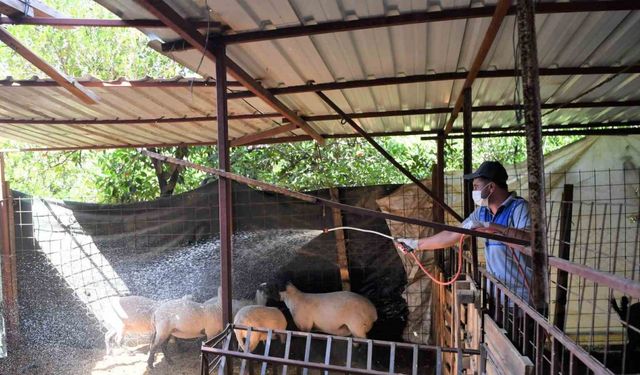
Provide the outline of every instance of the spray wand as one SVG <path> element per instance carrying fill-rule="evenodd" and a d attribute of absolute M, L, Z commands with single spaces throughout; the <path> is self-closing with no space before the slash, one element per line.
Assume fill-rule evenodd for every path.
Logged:
<path fill-rule="evenodd" d="M 461 273 L 463 260 L 462 247 L 465 236 L 461 236 L 458 248 L 458 264 L 457 271 L 453 278 L 447 281 L 442 281 L 437 279 L 429 273 L 417 257 L 413 248 L 402 242 L 398 241 L 393 237 L 377 231 L 347 226 L 339 226 L 341 227 L 327 228 L 323 228 L 323 234 L 342 229 L 353 230 L 377 235 L 391 240 L 397 243 L 402 251 L 405 255 L 410 254 L 420 268 L 431 280 L 437 284 L 445 286 L 453 284 L 459 277 Z"/>

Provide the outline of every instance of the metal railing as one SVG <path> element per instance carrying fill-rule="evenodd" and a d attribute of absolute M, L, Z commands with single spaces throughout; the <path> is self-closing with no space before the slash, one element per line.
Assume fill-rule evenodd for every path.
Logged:
<path fill-rule="evenodd" d="M 460 375 L 477 371 L 483 374 L 486 357 L 484 349 L 476 350 L 453 348 L 347 337 L 343 337 L 314 333 L 265 329 L 236 325 L 229 325 L 219 334 L 202 345 L 202 374 L 225 373 L 226 367 L 231 366 L 235 373 L 246 374 L 254 364 L 260 363 L 260 374 L 266 374 L 270 366 L 273 374 L 285 375 L 292 371 L 302 370 L 302 374 L 307 374 L 311 369 L 322 370 L 325 375 L 334 372 L 356 374 L 410 374 L 415 375 L 429 373 L 441 374 L 454 372 L 446 366 L 443 356 L 454 356 L 458 365 L 455 372 Z M 263 350 L 256 349 L 253 353 L 248 350 L 251 337 L 255 340 L 257 336 L 266 334 L 263 345 Z M 239 350 L 234 334 L 234 330 L 246 331 L 245 350 Z M 471 363 L 477 363 L 480 369 L 471 369 Z M 283 343 L 276 343 L 275 337 L 279 337 Z M 478 361 L 469 361 L 470 357 L 477 357 Z M 279 370 L 275 366 L 282 366 Z"/>

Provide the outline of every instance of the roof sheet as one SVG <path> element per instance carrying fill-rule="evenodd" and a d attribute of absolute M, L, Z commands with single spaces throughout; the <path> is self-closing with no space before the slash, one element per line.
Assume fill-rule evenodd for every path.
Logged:
<path fill-rule="evenodd" d="M 318 83 L 460 71 L 468 70 L 489 24 L 490 18 L 471 19 L 378 28 L 230 45 L 227 55 L 268 88 L 305 84 L 310 81 Z M 184 17 L 196 20 L 212 19 L 227 25 L 233 32 L 424 11 L 492 5 L 495 1 L 446 0 L 434 1 L 397 0 L 368 0 L 364 1 L 330 0 L 319 1 L 289 0 L 242 1 L 222 0 L 211 3 L 215 8 L 208 12 L 204 0 L 166 0 Z M 640 11 L 611 11 L 586 13 L 542 14 L 536 17 L 540 68 L 633 65 L 640 64 Z M 127 90 L 94 89 L 107 100 L 95 109 L 78 105 L 59 88 L 36 92 L 16 91 L 17 95 L 28 97 L 49 94 L 58 100 L 65 98 L 65 106 L 34 98 L 29 99 L 43 114 L 32 111 L 13 111 L 11 103 L 2 110 L 20 118 L 49 116 L 58 118 L 129 117 L 191 116 L 200 113 L 215 114 L 215 90 L 208 88 L 181 89 L 177 88 L 135 88 Z M 391 110 L 452 107 L 464 81 L 457 80 L 327 91 L 327 95 L 347 113 Z M 544 104 L 569 102 L 610 75 L 541 76 L 541 96 Z M 640 120 L 640 107 L 605 108 L 561 109 L 542 117 L 544 123 L 565 123 L 605 121 Z M 394 132 L 439 129 L 446 124 L 448 113 L 357 120 L 367 132 Z M 578 100 L 584 102 L 640 100 L 640 74 L 621 74 Z M 514 16 L 507 16 L 481 70 L 513 69 L 516 38 Z M 476 79 L 473 88 L 473 106 L 512 104 L 517 80 L 513 78 Z M 284 104 L 304 115 L 331 114 L 331 110 L 313 93 L 279 95 Z M 192 49 L 165 53 L 170 57 L 205 76 L 213 77 L 215 65 Z M 123 19 L 154 19 L 151 15 L 131 1 L 115 0 L 97 0 Z M 513 126 L 516 122 L 513 111 L 474 112 L 474 127 Z M 215 141 L 215 124 L 176 124 L 185 142 L 191 139 Z M 232 121 L 230 132 L 232 138 L 274 127 L 278 124 L 270 120 L 253 120 L 249 122 Z M 274 112 L 269 106 L 257 98 L 229 101 L 229 108 L 237 113 Z M 152 40 L 151 47 L 160 50 L 160 43 L 179 39 L 178 35 L 168 29 L 143 29 Z M 310 123 L 319 133 L 332 134 L 352 133 L 351 129 L 334 120 Z M 14 87 L 0 87 L 0 97 L 13 97 Z M 171 138 L 168 134 L 161 140 L 153 133 L 146 135 L 162 143 Z M 140 126 L 142 132 L 152 125 Z M 462 126 L 460 117 L 454 126 Z"/>

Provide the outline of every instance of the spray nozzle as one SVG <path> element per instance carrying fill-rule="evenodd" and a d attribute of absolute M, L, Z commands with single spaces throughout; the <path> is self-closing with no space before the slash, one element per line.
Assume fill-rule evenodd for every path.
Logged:
<path fill-rule="evenodd" d="M 405 254 L 412 253 L 415 249 L 403 242 L 397 242 L 398 245 L 401 251 Z"/>

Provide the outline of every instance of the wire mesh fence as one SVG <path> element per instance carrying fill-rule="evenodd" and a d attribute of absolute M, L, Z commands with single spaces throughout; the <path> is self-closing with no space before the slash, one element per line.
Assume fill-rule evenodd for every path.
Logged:
<path fill-rule="evenodd" d="M 638 258 L 640 254 L 639 227 L 640 203 L 640 171 L 636 167 L 616 170 L 590 171 L 573 171 L 546 174 L 548 250 L 549 255 L 569 260 L 574 263 L 627 279 L 638 281 Z M 549 321 L 557 325 L 582 348 L 618 373 L 634 373 L 640 370 L 637 363 L 628 353 L 634 353 L 640 318 L 634 319 L 632 312 L 635 300 L 621 291 L 607 286 L 598 281 L 589 280 L 571 273 L 559 272 L 557 268 L 549 267 Z M 462 180 L 455 176 L 449 176 L 446 183 L 448 201 L 455 205 L 461 203 Z M 517 194 L 526 198 L 528 192 L 525 179 L 516 173 L 509 185 Z M 485 263 L 484 254 L 484 241 L 479 240 L 481 265 Z M 529 273 L 529 265 L 524 262 L 523 267 Z M 495 302 L 504 307 L 505 301 Z"/>

